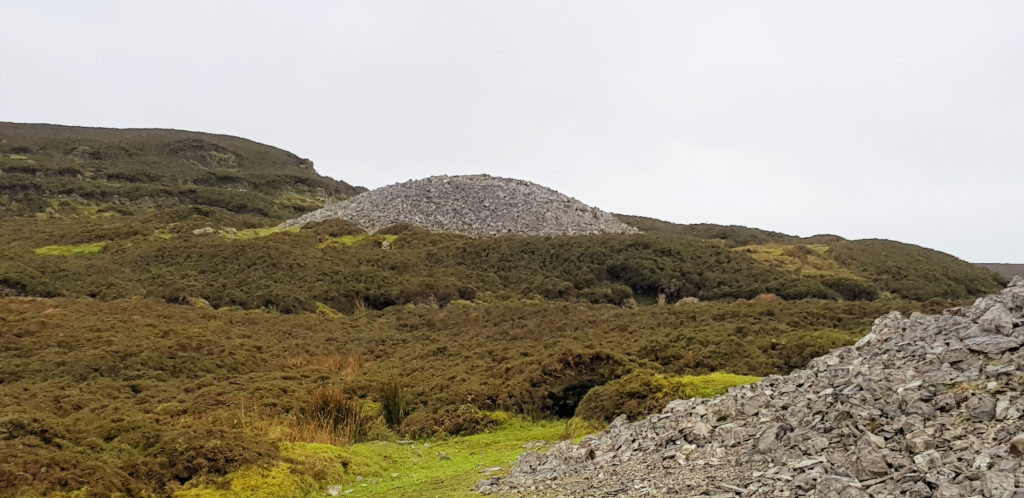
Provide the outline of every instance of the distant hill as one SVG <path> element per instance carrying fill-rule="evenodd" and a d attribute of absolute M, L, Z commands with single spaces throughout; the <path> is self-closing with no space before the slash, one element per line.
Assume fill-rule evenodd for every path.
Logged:
<path fill-rule="evenodd" d="M 845 240 L 839 236 L 826 234 L 803 238 L 776 232 L 736 225 L 698 224 L 678 224 L 647 217 L 616 214 L 620 221 L 637 228 L 646 233 L 683 235 L 708 240 L 718 240 L 726 242 L 729 246 L 739 246 L 755 244 L 780 243 L 829 243 Z"/>
<path fill-rule="evenodd" d="M 21 216 L 47 212 L 82 213 L 111 212 L 130 214 L 154 207 L 191 206 L 220 208 L 235 213 L 278 219 L 286 219 L 322 206 L 326 200 L 346 198 L 364 190 L 315 173 L 312 162 L 280 149 L 237 137 L 186 131 L 158 129 L 114 129 L 0 122 L 0 216 Z"/>
<path fill-rule="evenodd" d="M 803 276 L 821 278 L 828 286 L 846 297 L 863 295 L 862 285 L 867 283 L 877 291 L 906 298 L 923 300 L 935 297 L 964 297 L 992 291 L 1005 284 L 1004 273 L 993 273 L 994 268 L 980 268 L 948 254 L 915 245 L 886 240 L 867 239 L 850 241 L 836 235 L 822 234 L 803 238 L 781 233 L 733 225 L 696 224 L 688 225 L 635 216 L 616 215 L 620 220 L 649 234 L 678 235 L 717 241 L 733 250 L 745 253 L 765 264 Z"/>
<path fill-rule="evenodd" d="M 979 263 L 978 266 L 984 267 L 1001 275 L 1007 278 L 1011 278 L 1014 276 L 1024 276 L 1024 264 L 1012 264 L 990 263 Z"/>
<path fill-rule="evenodd" d="M 446 304 L 454 300 L 526 298 L 626 305 L 677 301 L 685 297 L 706 300 L 752 299 L 767 293 L 782 299 L 872 300 L 891 297 L 917 300 L 969 298 L 998 290 L 1006 279 L 988 270 L 937 251 L 891 241 L 848 241 L 830 234 L 804 238 L 742 226 L 682 225 L 636 216 L 613 216 L 527 181 L 486 177 L 440 177 L 378 189 L 356 199 L 378 201 L 338 203 L 331 206 L 361 206 L 362 211 L 345 214 L 328 209 L 310 223 L 281 224 L 363 190 L 317 174 L 310 161 L 276 148 L 235 137 L 173 130 L 126 130 L 0 123 L 0 295 L 83 296 L 111 299 L 147 296 L 174 302 L 204 301 L 216 307 L 266 308 L 289 312 L 313 311 L 324 305 L 346 312 L 414 303 Z M 506 236 L 474 238 L 450 232 L 496 235 Z M 401 217 L 384 216 L 387 210 L 400 211 Z"/>

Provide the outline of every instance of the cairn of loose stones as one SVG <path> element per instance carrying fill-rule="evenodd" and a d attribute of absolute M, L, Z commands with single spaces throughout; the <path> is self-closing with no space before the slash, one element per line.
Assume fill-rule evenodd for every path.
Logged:
<path fill-rule="evenodd" d="M 876 320 L 870 333 L 853 346 L 838 349 L 811 361 L 807 368 L 788 375 L 768 377 L 756 384 L 734 388 L 718 398 L 672 401 L 663 412 L 633 423 L 619 417 L 606 431 L 574 445 L 566 441 L 546 453 L 525 453 L 507 477 L 482 480 L 477 486 L 478 492 L 567 496 L 695 496 L 704 495 L 857 497 L 861 496 L 1024 497 L 1024 398 L 1024 278 L 1018 277 L 1002 293 L 981 298 L 968 308 L 952 308 L 939 315 L 889 313 Z"/>
<path fill-rule="evenodd" d="M 532 235 L 577 235 L 611 233 L 636 233 L 636 229 L 619 221 L 612 215 L 553 190 L 527 181 L 481 175 L 437 176 L 392 185 L 369 191 L 284 223 L 282 227 L 299 226 L 309 222 L 338 218 L 348 220 L 371 232 L 399 223 L 405 223 L 433 231 L 457 233 L 478 236 L 491 236 L 509 234 Z"/>

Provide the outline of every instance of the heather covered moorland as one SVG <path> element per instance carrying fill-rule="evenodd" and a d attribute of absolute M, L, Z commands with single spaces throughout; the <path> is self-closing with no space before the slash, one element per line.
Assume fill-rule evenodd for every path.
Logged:
<path fill-rule="evenodd" d="M 396 223 L 371 234 L 353 222 L 331 218 L 282 229 L 281 222 L 363 191 L 316 174 L 307 162 L 289 153 L 237 138 L 156 130 L 108 130 L 4 124 L 0 128 L 0 376 L 0 487 L 7 494 L 294 496 L 352 489 L 354 494 L 464 494 L 482 474 L 502 473 L 522 450 L 594 431 L 622 413 L 634 419 L 659 410 L 674 398 L 720 394 L 728 387 L 804 367 L 810 359 L 861 338 L 875 318 L 891 310 L 935 312 L 1000 288 L 1007 279 L 944 253 L 899 242 L 821 236 L 802 238 L 744 227 L 676 224 L 628 216 L 617 217 L 643 234 L 472 237 Z"/>

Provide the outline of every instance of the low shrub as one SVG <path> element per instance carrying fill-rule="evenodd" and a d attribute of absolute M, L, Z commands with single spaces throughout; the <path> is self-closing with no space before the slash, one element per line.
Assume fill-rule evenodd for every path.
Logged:
<path fill-rule="evenodd" d="M 564 439 L 572 439 L 581 438 L 585 436 L 598 433 L 606 429 L 608 425 L 606 422 L 589 420 L 576 416 L 572 417 L 574 418 L 569 419 L 561 436 Z"/>
<path fill-rule="evenodd" d="M 623 414 L 633 420 L 660 411 L 672 400 L 696 397 L 711 397 L 724 393 L 730 387 L 758 381 L 758 377 L 719 373 L 697 376 L 668 376 L 648 370 L 638 370 L 621 378 L 591 389 L 582 400 L 576 410 L 575 416 L 588 421 L 609 422 L 616 417 Z"/>
<path fill-rule="evenodd" d="M 359 226 L 346 220 L 337 218 L 328 220 L 305 223 L 301 228 L 312 231 L 315 234 L 324 238 L 330 238 L 348 236 L 366 235 L 366 231 Z"/>
<path fill-rule="evenodd" d="M 468 435 L 478 433 L 495 426 L 499 425 L 500 421 L 496 418 L 472 405 L 465 404 L 457 407 L 445 407 L 433 413 L 423 409 L 407 416 L 401 425 L 401 432 L 411 437 L 438 437 Z"/>
<path fill-rule="evenodd" d="M 878 298 L 878 289 L 868 281 L 844 277 L 829 277 L 822 279 L 822 284 L 839 295 L 842 299 L 870 301 Z"/>
<path fill-rule="evenodd" d="M 394 428 L 400 426 L 408 414 L 410 409 L 410 402 L 408 391 L 398 382 L 393 380 L 384 384 L 381 389 L 379 394 L 382 413 L 386 424 L 390 427 Z"/>
<path fill-rule="evenodd" d="M 302 412 L 305 418 L 319 427 L 339 436 L 344 440 L 351 443 L 363 440 L 370 431 L 373 420 L 366 413 L 364 401 L 348 396 L 335 386 L 322 386 L 314 390 L 308 403 L 303 407 Z"/>

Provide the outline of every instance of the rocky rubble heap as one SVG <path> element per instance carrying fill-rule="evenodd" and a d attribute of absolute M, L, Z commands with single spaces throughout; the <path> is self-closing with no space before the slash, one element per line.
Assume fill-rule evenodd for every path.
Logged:
<path fill-rule="evenodd" d="M 539 235 L 574 235 L 608 233 L 634 233 L 636 229 L 619 221 L 610 214 L 542 186 L 526 181 L 480 175 L 438 176 L 391 185 L 364 193 L 286 222 L 282 226 L 292 226 L 335 218 L 348 220 L 371 232 L 398 223 L 405 223 L 430 230 L 484 236 L 508 234 Z"/>
<path fill-rule="evenodd" d="M 806 370 L 767 378 L 757 384 L 735 388 L 715 399 L 674 400 L 663 412 L 631 424 L 617 419 L 605 433 L 584 438 L 577 446 L 565 441 L 546 454 L 525 453 L 507 478 L 481 481 L 476 488 L 481 492 L 563 496 L 682 495 L 855 497 L 859 496 L 1024 497 L 1024 397 L 1024 278 L 1018 277 L 1000 294 L 978 299 L 969 309 L 953 308 L 940 315 L 913 314 L 907 319 L 895 311 L 876 320 L 871 332 L 854 346 L 838 349 L 812 361 Z"/>

